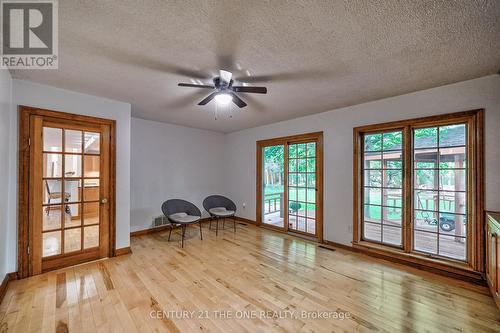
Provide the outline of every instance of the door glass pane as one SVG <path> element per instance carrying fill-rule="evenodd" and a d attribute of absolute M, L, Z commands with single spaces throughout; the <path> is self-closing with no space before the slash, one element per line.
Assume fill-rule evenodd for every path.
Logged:
<path fill-rule="evenodd" d="M 313 203 L 313 205 L 316 201 L 316 190 L 313 188 L 308 188 L 307 191 L 307 202 L 309 203 Z"/>
<path fill-rule="evenodd" d="M 86 155 L 84 157 L 84 177 L 91 177 L 98 178 L 100 175 L 100 156 Z"/>
<path fill-rule="evenodd" d="M 262 222 L 266 224 L 273 225 L 279 227 L 284 227 L 284 217 L 286 213 L 284 210 L 284 181 L 289 178 L 284 176 L 284 145 L 277 145 L 273 146 L 263 147 L 262 152 L 263 159 L 262 172 L 262 191 L 263 195 L 262 210 Z M 292 165 L 292 161 L 297 161 L 292 159 L 290 161 L 290 165 Z"/>
<path fill-rule="evenodd" d="M 414 230 L 414 249 L 421 252 L 424 252 L 432 254 L 437 254 L 437 234 L 418 230 Z"/>
<path fill-rule="evenodd" d="M 449 169 L 447 168 L 455 169 L 466 168 L 466 148 L 464 145 L 463 147 L 443 148 L 439 148 L 440 156 L 439 154 L 440 168 L 443 169 Z"/>
<path fill-rule="evenodd" d="M 415 150 L 414 179 L 415 186 L 414 197 L 414 250 L 429 253 L 444 257 L 467 261 L 467 234 L 466 230 L 467 216 L 467 146 L 466 123 L 413 130 L 414 147 L 435 147 L 430 149 Z"/>
<path fill-rule="evenodd" d="M 91 203 L 84 203 L 83 217 L 85 226 L 86 225 L 95 224 L 99 224 L 99 202 L 93 202 Z"/>
<path fill-rule="evenodd" d="M 64 190 L 67 196 L 67 202 L 77 202 L 81 201 L 81 180 L 77 179 L 79 180 L 65 180 L 64 183 Z"/>
<path fill-rule="evenodd" d="M 84 201 L 95 201 L 99 200 L 99 179 L 84 179 L 84 183 L 83 196 Z"/>
<path fill-rule="evenodd" d="M 311 143 L 307 143 L 307 156 L 310 157 L 315 157 L 316 155 L 316 143 L 314 142 L 309 142 Z"/>
<path fill-rule="evenodd" d="M 307 172 L 315 172 L 316 166 L 316 159 L 314 158 L 308 158 L 307 161 Z"/>
<path fill-rule="evenodd" d="M 463 237 L 451 236 L 440 234 L 439 237 L 439 254 L 442 256 L 451 258 L 459 260 L 466 260 L 466 244 L 467 238 Z"/>
<path fill-rule="evenodd" d="M 79 251 L 81 248 L 81 228 L 73 228 L 75 229 L 71 229 L 65 230 L 64 243 L 64 252 L 66 253 L 70 252 Z"/>
<path fill-rule="evenodd" d="M 43 231 L 53 230 L 56 229 L 60 229 L 61 227 L 61 205 L 53 205 L 51 206 L 44 206 L 43 213 Z"/>
<path fill-rule="evenodd" d="M 100 133 L 89 132 L 85 132 L 84 135 L 84 153 L 89 154 L 99 154 L 100 152 Z"/>
<path fill-rule="evenodd" d="M 466 146 L 466 128 L 465 124 L 458 124 L 454 125 L 444 126 L 439 127 L 439 147 L 445 147 Z"/>
<path fill-rule="evenodd" d="M 389 244 L 395 245 L 399 246 L 402 242 L 402 231 L 401 227 L 395 227 L 384 225 L 383 224 L 382 231 L 382 242 Z"/>
<path fill-rule="evenodd" d="M 70 205 L 65 205 L 64 211 L 65 221 L 65 228 L 73 227 L 82 225 L 81 224 L 81 204 L 68 204 Z"/>
<path fill-rule="evenodd" d="M 393 132 L 387 132 L 383 133 L 383 148 L 384 152 L 393 151 L 395 151 L 396 156 L 402 149 L 402 132 L 400 131 L 395 131 Z"/>
<path fill-rule="evenodd" d="M 438 149 L 432 148 L 428 149 L 418 149 L 414 151 L 414 156 L 415 168 L 420 169 L 430 169 L 437 168 L 438 166 Z"/>
<path fill-rule="evenodd" d="M 55 231 L 53 232 L 47 232 L 42 234 L 42 256 L 45 257 L 61 254 L 61 231 Z"/>
<path fill-rule="evenodd" d="M 364 156 L 364 166 L 365 170 L 368 169 L 373 169 L 378 170 L 382 169 L 382 156 L 380 152 L 365 152 L 363 156 Z"/>
<path fill-rule="evenodd" d="M 381 223 L 381 215 L 382 207 L 379 205 L 371 205 L 365 204 L 364 207 L 364 218 L 365 222 L 368 222 Z"/>
<path fill-rule="evenodd" d="M 50 204 L 61 203 L 63 198 L 61 180 L 43 180 L 43 192 L 44 190 L 43 204 Z M 69 195 L 65 194 L 65 199 L 67 199 Z"/>
<path fill-rule="evenodd" d="M 437 178 L 438 170 L 432 169 L 416 169 L 414 173 L 414 187 L 417 189 L 422 189 L 437 190 L 439 181 Z"/>
<path fill-rule="evenodd" d="M 379 242 L 381 242 L 381 225 L 379 224 L 369 223 L 365 222 L 364 225 L 364 239 Z"/>
<path fill-rule="evenodd" d="M 383 192 L 383 205 L 389 207 L 402 207 L 403 200 L 402 195 L 402 190 L 400 189 L 384 189 Z M 373 190 L 378 190 L 376 189 L 370 189 Z"/>
<path fill-rule="evenodd" d="M 403 139 L 402 130 L 364 135 L 363 168 L 363 176 L 364 180 L 363 195 L 363 239 L 370 241 L 380 242 L 391 245 L 402 246 L 402 216 L 403 200 L 402 195 L 403 171 Z"/>
<path fill-rule="evenodd" d="M 312 234 L 316 234 L 316 220 L 314 219 L 308 218 L 307 221 L 306 228 L 306 232 Z"/>
<path fill-rule="evenodd" d="M 300 187 L 305 187 L 306 185 L 307 174 L 305 173 L 298 173 L 297 176 L 297 186 Z"/>
<path fill-rule="evenodd" d="M 44 127 L 43 130 L 43 150 L 47 152 L 62 152 L 62 129 L 58 128 L 54 128 Z"/>
<path fill-rule="evenodd" d="M 84 227 L 84 249 L 86 249 L 99 246 L 99 226 L 98 225 L 94 226 Z"/>
<path fill-rule="evenodd" d="M 297 147 L 297 157 L 300 158 L 305 158 L 306 156 L 306 145 L 304 144 L 298 144 Z"/>
<path fill-rule="evenodd" d="M 437 147 L 437 127 L 431 127 L 433 128 L 415 129 L 414 132 L 414 148 L 422 148 Z"/>
<path fill-rule="evenodd" d="M 43 177 L 52 178 L 57 178 L 62 176 L 62 154 L 52 154 L 44 153 L 43 156 Z"/>
<path fill-rule="evenodd" d="M 306 161 L 308 161 L 304 158 L 302 158 L 297 160 L 297 171 L 300 172 L 306 172 L 307 170 L 307 165 Z"/>
<path fill-rule="evenodd" d="M 300 201 L 305 202 L 306 200 L 306 188 L 297 188 L 297 200 Z"/>
<path fill-rule="evenodd" d="M 82 133 L 81 131 L 71 130 L 65 130 L 65 152 L 74 153 L 81 153 L 82 151 Z"/>
<path fill-rule="evenodd" d="M 316 187 L 316 174 L 314 173 L 308 173 L 307 176 L 307 187 L 317 188 Z"/>
<path fill-rule="evenodd" d="M 367 152 L 380 151 L 382 147 L 382 135 L 380 134 L 374 134 L 372 135 L 365 135 L 364 138 L 364 151 Z"/>
<path fill-rule="evenodd" d="M 65 157 L 65 177 L 81 177 L 82 157 L 81 155 L 72 155 L 66 154 Z"/>
<path fill-rule="evenodd" d="M 298 216 L 297 219 L 297 226 L 296 230 L 303 232 L 306 232 L 306 218 L 302 216 Z"/>

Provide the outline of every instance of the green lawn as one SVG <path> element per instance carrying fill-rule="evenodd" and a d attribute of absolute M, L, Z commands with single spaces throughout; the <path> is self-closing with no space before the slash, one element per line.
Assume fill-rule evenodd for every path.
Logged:
<path fill-rule="evenodd" d="M 276 198 L 277 196 L 278 198 L 280 193 L 283 193 L 284 189 L 283 190 L 283 185 L 265 185 L 264 195 L 276 194 Z M 305 196 L 305 191 L 299 191 L 297 201 L 300 201 L 305 202 L 306 200 Z M 307 203 L 307 210 L 315 210 L 316 206 L 314 203 Z M 309 189 L 310 194 L 315 189 Z M 266 198 L 272 198 L 270 196 Z M 305 207 L 301 207 L 302 210 Z"/>

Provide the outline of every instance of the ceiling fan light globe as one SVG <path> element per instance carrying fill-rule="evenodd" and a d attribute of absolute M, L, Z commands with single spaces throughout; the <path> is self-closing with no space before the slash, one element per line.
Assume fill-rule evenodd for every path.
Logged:
<path fill-rule="evenodd" d="M 216 95 L 214 99 L 218 105 L 223 106 L 229 105 L 232 101 L 232 96 L 228 94 L 224 93 L 223 93 Z"/>

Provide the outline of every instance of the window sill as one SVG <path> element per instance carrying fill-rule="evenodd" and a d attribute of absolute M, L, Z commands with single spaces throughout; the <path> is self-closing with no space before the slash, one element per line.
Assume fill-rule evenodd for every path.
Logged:
<path fill-rule="evenodd" d="M 475 270 L 468 264 L 456 261 L 449 261 L 423 255 L 412 253 L 407 253 L 400 249 L 388 247 L 364 241 L 359 241 L 357 242 L 353 242 L 353 247 L 361 253 L 409 266 L 419 269 L 436 273 L 442 275 L 459 279 L 477 284 L 484 285 L 484 281 L 483 274 Z"/>

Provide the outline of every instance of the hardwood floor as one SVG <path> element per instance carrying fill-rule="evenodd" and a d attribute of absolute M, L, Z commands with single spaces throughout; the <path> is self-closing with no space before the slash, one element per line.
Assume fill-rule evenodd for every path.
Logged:
<path fill-rule="evenodd" d="M 226 229 L 217 237 L 204 226 L 204 238 L 201 242 L 196 228 L 190 228 L 184 250 L 180 248 L 179 235 L 173 233 L 171 242 L 167 242 L 168 231 L 131 238 L 132 254 L 90 263 L 12 282 L 0 307 L 0 331 L 27 332 L 90 332 L 209 331 L 222 332 L 259 331 L 294 332 L 368 331 L 391 332 L 497 332 L 500 325 L 500 315 L 491 296 L 472 290 L 459 287 L 457 282 L 427 273 L 408 272 L 397 266 L 341 250 L 332 251 L 306 241 L 253 226 L 239 224 L 236 234 L 232 232 L 232 223 L 226 223 Z M 254 316 L 254 318 L 238 319 L 229 317 Z M 311 318 L 320 314 L 331 318 Z"/>

